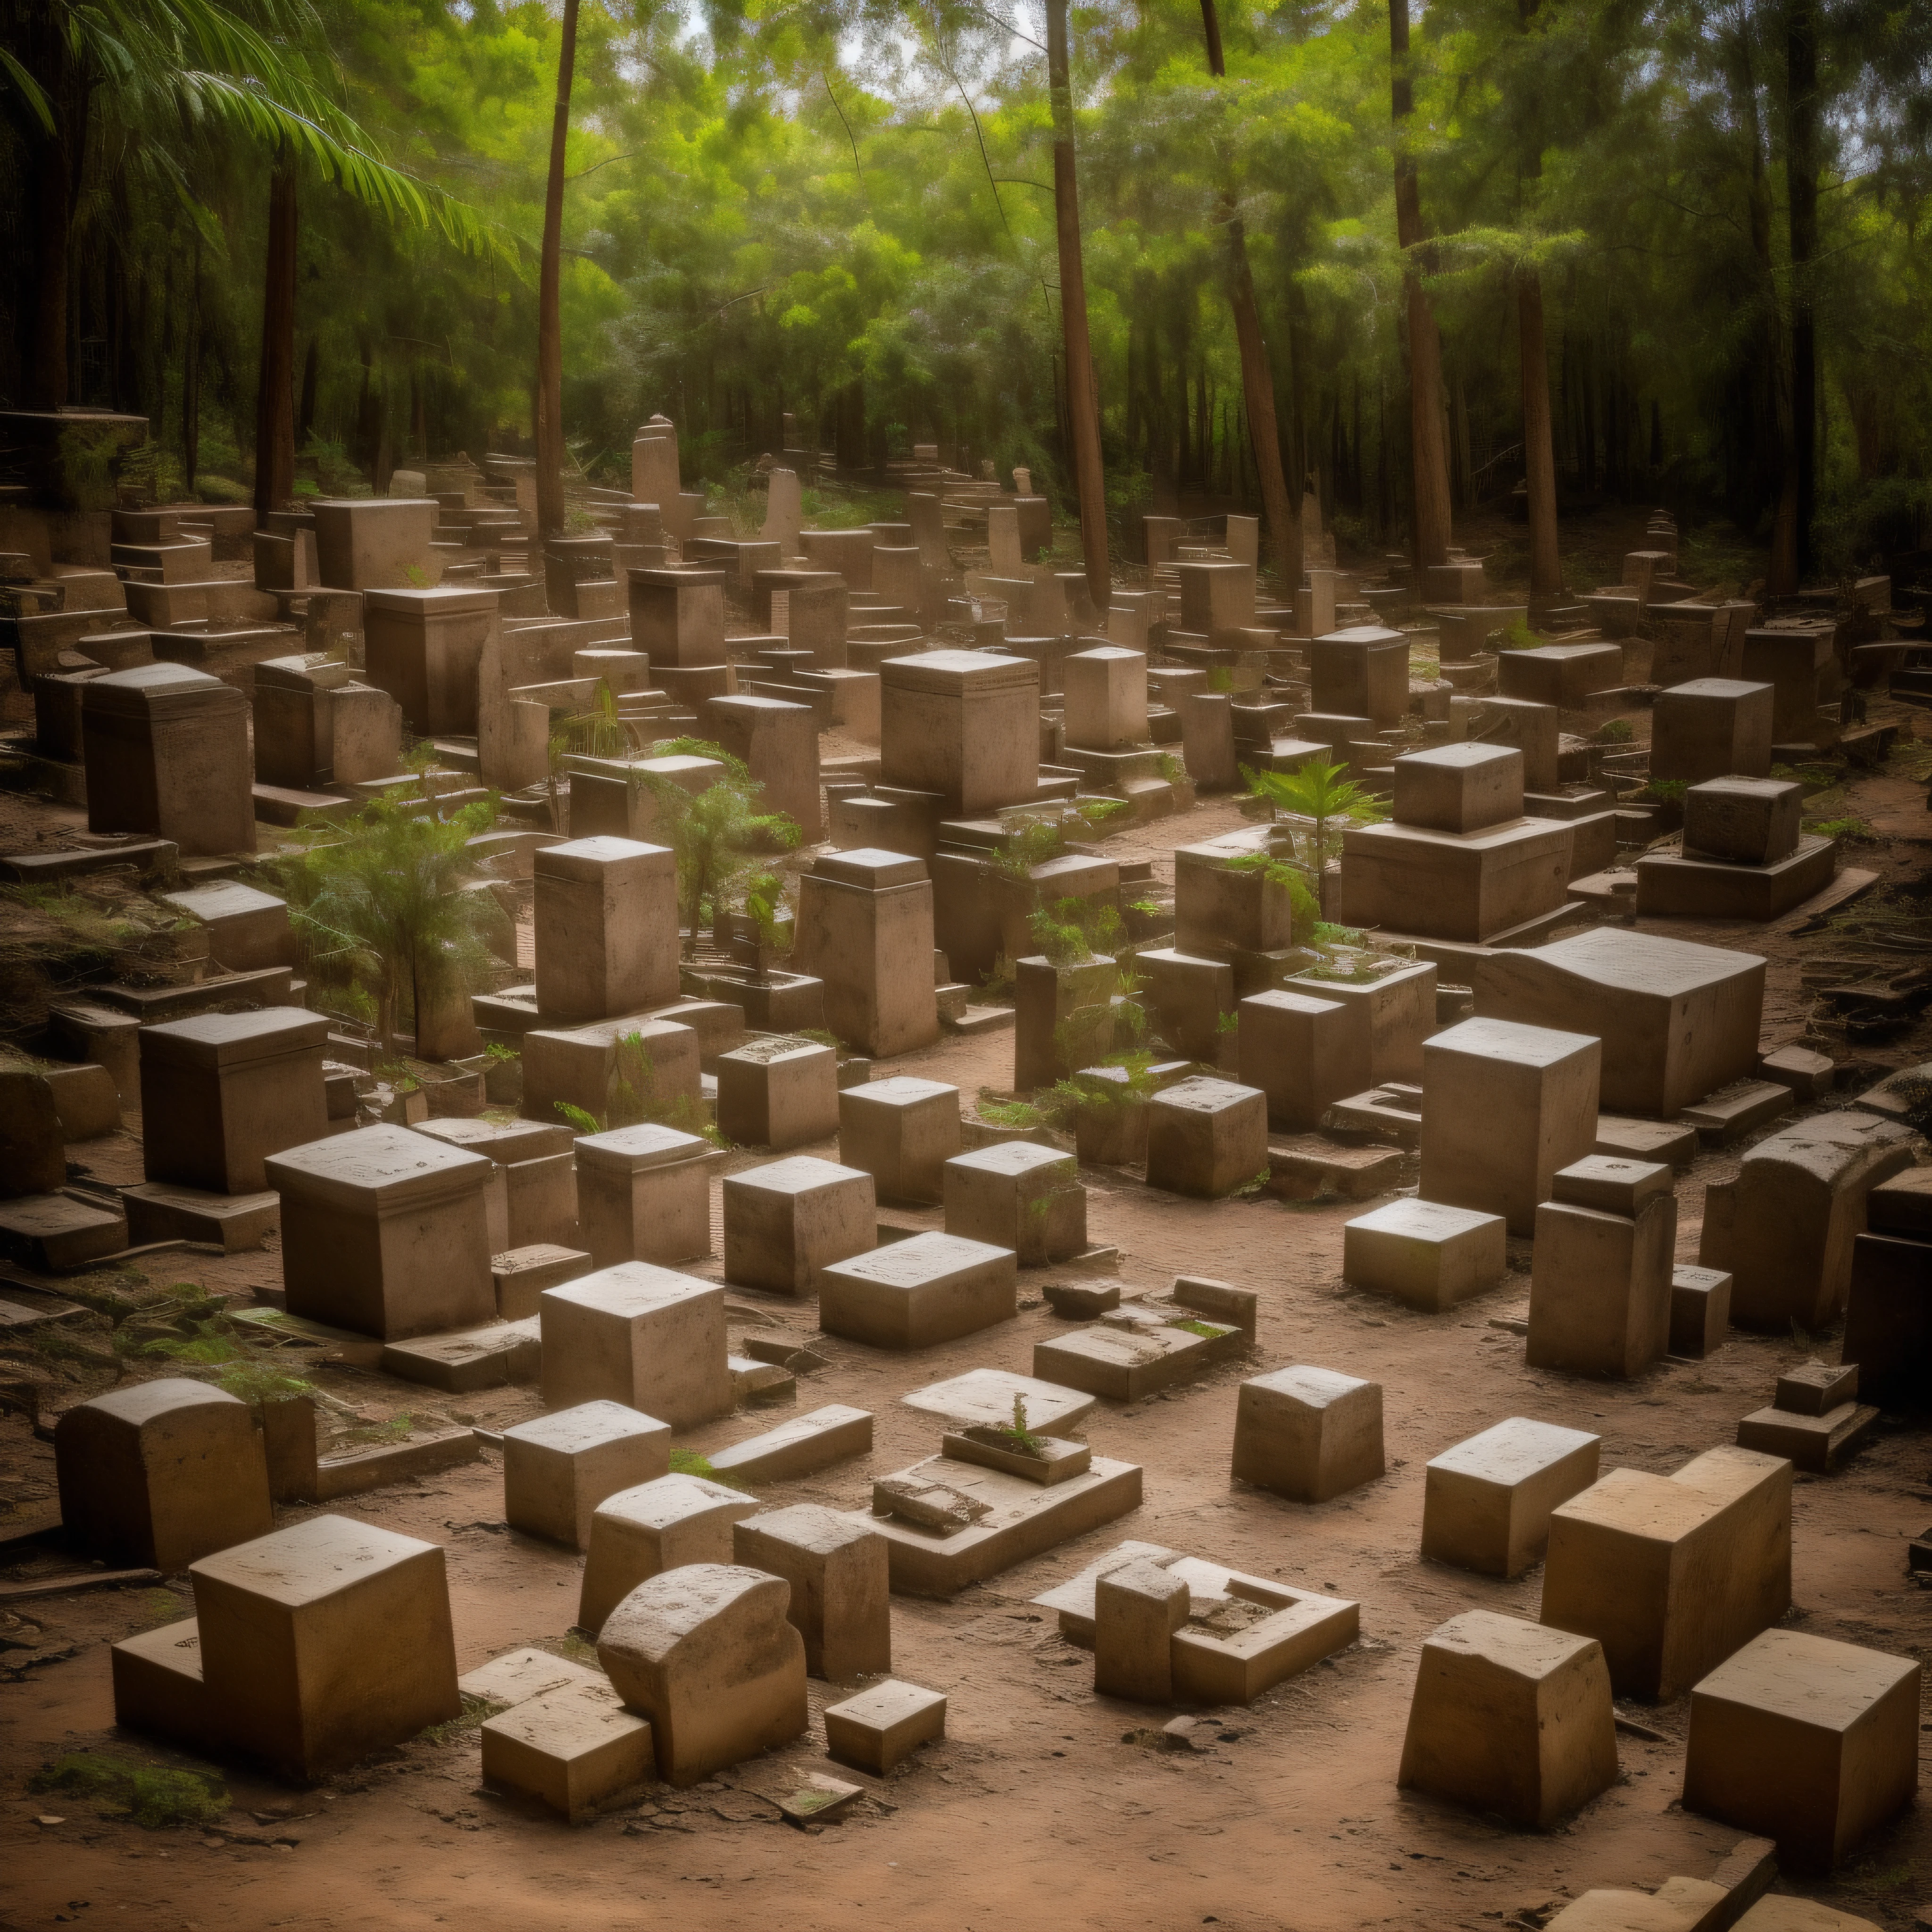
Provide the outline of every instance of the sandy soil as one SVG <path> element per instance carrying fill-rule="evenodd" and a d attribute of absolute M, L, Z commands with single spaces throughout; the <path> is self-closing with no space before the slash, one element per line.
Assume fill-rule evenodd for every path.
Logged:
<path fill-rule="evenodd" d="M 1604 1384 L 1526 1370 L 1520 1339 L 1491 1322 L 1527 1296 L 1527 1274 L 1448 1315 L 1426 1317 L 1346 1288 L 1338 1276 L 1342 1225 L 1360 1205 L 1190 1202 L 1150 1191 L 1128 1172 L 1088 1170 L 1092 1234 L 1119 1246 L 1123 1282 L 1153 1288 L 1184 1270 L 1258 1287 L 1264 1305 L 1256 1354 L 1182 1390 L 1093 1418 L 1094 1448 L 1144 1466 L 1145 1502 L 1132 1516 L 943 1604 L 894 1600 L 895 1672 L 949 1694 L 949 1738 L 875 1789 L 846 1822 L 802 1834 L 776 1820 L 766 1762 L 678 1795 L 660 1789 L 574 1830 L 481 1790 L 475 1734 L 415 1743 L 312 1792 L 226 1767 L 236 1808 L 215 1832 L 148 1832 L 26 1787 L 39 1765 L 80 1748 L 128 1748 L 156 1762 L 194 1761 L 113 1731 L 107 1645 L 190 1610 L 187 1586 L 68 1595 L 20 1606 L 44 1631 L 38 1651 L 0 1653 L 0 1924 L 118 1924 L 140 1928 L 599 1926 L 901 1924 L 979 1932 L 1205 1925 L 1328 1932 L 1372 1925 L 1484 1928 L 1596 1886 L 1654 1886 L 1672 1873 L 1706 1876 L 1741 1834 L 1679 1808 L 1685 1705 L 1630 1711 L 1660 1742 L 1622 1734 L 1619 1783 L 1558 1831 L 1528 1834 L 1397 1790 L 1394 1780 L 1419 1642 L 1445 1618 L 1473 1606 L 1536 1616 L 1540 1572 L 1501 1584 L 1418 1558 L 1424 1463 L 1502 1416 L 1522 1413 L 1600 1432 L 1606 1464 L 1665 1472 L 1732 1433 L 1786 1364 L 1836 1349 L 1830 1337 L 1735 1336 L 1711 1360 Z M 1094 1696 L 1089 1654 L 1066 1645 L 1028 1600 L 1126 1537 L 1149 1539 L 1360 1601 L 1362 1642 L 1246 1708 L 1214 1712 L 1196 1751 L 1163 1750 L 1151 1738 L 1170 1714 Z M 1925 1434 L 1891 1420 L 1846 1472 L 1796 1486 L 1795 1627 L 1892 1651 L 1932 1657 L 1932 1599 L 1908 1582 L 1902 1544 L 1932 1520 Z M 495 1456 L 442 1478 L 352 1501 L 349 1513 L 446 1544 L 461 1668 L 526 1642 L 560 1647 L 574 1611 L 578 1559 L 505 1529 Z M 1227 1472 L 1237 1383 L 1246 1375 L 1300 1360 L 1376 1378 L 1384 1386 L 1389 1468 L 1384 1479 L 1326 1506 L 1302 1507 L 1231 1485 Z M 800 1407 L 851 1401 L 878 1417 L 873 1456 L 763 1493 L 862 1508 L 872 1479 L 935 1448 L 934 1424 L 898 1403 L 905 1390 L 976 1365 L 1029 1370 L 1032 1346 L 1059 1327 L 1028 1270 L 1016 1322 L 910 1359 L 816 1336 L 812 1307 L 745 1296 L 832 1360 L 800 1388 Z M 1834 1882 L 1804 1890 L 1891 1928 L 1912 1925 L 1932 1865 L 1932 1825 L 1922 1809 L 1872 1840 Z M 1808 1010 L 1798 972 L 1817 941 L 1673 924 L 1671 932 L 1765 952 L 1772 961 L 1766 1039 L 1793 1037 Z M 894 1066 L 974 1088 L 1010 1079 L 1011 1033 L 952 1040 Z M 52 1450 L 11 1416 L 0 1420 L 0 1469 L 25 1512 L 51 1492 Z M 239 1289 L 279 1278 L 274 1255 L 164 1257 L 150 1275 Z M 1226 802 L 1118 841 L 1114 850 L 1160 854 L 1233 821 Z M 1703 1154 L 1681 1186 L 1680 1256 L 1694 1259 L 1703 1182 L 1735 1172 L 1736 1152 Z M 424 1406 L 421 1390 L 338 1369 L 328 1384 L 377 1412 Z M 528 1390 L 430 1400 L 491 1426 L 533 1412 Z M 1852 786 L 1855 809 L 1918 806 L 1918 788 L 1883 776 Z M 139 1150 L 128 1136 L 82 1150 L 102 1178 L 134 1178 Z M 777 1419 L 754 1411 L 687 1438 L 700 1450 L 740 1439 Z M 0 1582 L 63 1568 L 64 1558 L 0 1546 Z M 1896 845 L 1875 862 L 1901 879 L 1924 873 L 1924 848 Z M 1932 1057 L 1924 1027 L 1874 1056 L 1894 1065 Z M 776 1763 L 832 1768 L 809 1738 Z"/>

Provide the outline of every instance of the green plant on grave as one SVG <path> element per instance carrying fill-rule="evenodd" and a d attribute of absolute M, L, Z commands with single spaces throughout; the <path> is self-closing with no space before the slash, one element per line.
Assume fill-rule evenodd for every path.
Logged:
<path fill-rule="evenodd" d="M 1876 843 L 1877 835 L 1868 821 L 1854 814 L 1814 822 L 1805 828 L 1812 835 L 1849 842 Z"/>
<path fill-rule="evenodd" d="M 1186 774 L 1181 760 L 1170 753 L 1163 752 L 1157 754 L 1156 764 L 1161 778 L 1171 785 L 1178 786 L 1186 783 Z"/>
<path fill-rule="evenodd" d="M 720 1148 L 726 1144 L 699 1100 L 688 1094 L 670 1094 L 661 1090 L 646 1039 L 634 1030 L 620 1035 L 613 1043 L 611 1063 L 606 1083 L 604 1114 L 601 1119 L 590 1111 L 562 1100 L 553 1102 L 556 1112 L 580 1134 L 590 1134 L 644 1124 L 664 1125 L 700 1137 Z"/>
<path fill-rule="evenodd" d="M 1209 667 L 1207 674 L 1207 688 L 1209 693 L 1215 694 L 1232 694 L 1234 688 L 1233 671 L 1225 665 Z"/>
<path fill-rule="evenodd" d="M 1029 931 L 1040 954 L 1056 966 L 1085 964 L 1101 956 L 1115 956 L 1126 944 L 1124 928 L 1117 910 L 1102 898 L 1063 897 L 1028 915 Z"/>
<path fill-rule="evenodd" d="M 1289 901 L 1292 934 L 1300 942 L 1318 921 L 1318 904 L 1312 872 L 1298 858 L 1285 857 L 1271 852 L 1255 852 L 1242 854 L 1226 861 L 1226 869 L 1233 873 L 1261 874 L 1268 884 L 1286 892 Z"/>
<path fill-rule="evenodd" d="M 1634 736 L 1634 728 L 1628 720 L 1612 718 L 1600 726 L 1594 734 L 1594 742 L 1600 745 L 1627 744 L 1633 741 Z"/>
<path fill-rule="evenodd" d="M 484 1050 L 485 1057 L 493 1063 L 500 1064 L 514 1063 L 520 1058 L 520 1052 L 500 1042 L 488 1043 Z"/>
<path fill-rule="evenodd" d="M 766 869 L 754 874 L 744 885 L 744 911 L 756 927 L 760 946 L 770 951 L 788 951 L 793 944 L 796 926 L 787 902 L 785 878 L 780 873 Z"/>
<path fill-rule="evenodd" d="M 1681 802 L 1688 788 L 1688 782 L 1684 780 L 1652 778 L 1636 796 L 1640 802 L 1663 803 Z"/>
<path fill-rule="evenodd" d="M 1022 884 L 1030 884 L 1033 868 L 1064 855 L 1067 846 L 1064 826 L 1058 819 L 1026 818 L 1010 827 L 1004 844 L 986 854 L 986 863 L 997 874 Z"/>
<path fill-rule="evenodd" d="M 718 904 L 735 883 L 764 855 L 794 850 L 801 842 L 800 829 L 788 814 L 758 810 L 762 784 L 752 778 L 746 766 L 712 742 L 684 736 L 658 742 L 651 748 L 653 758 L 685 755 L 714 759 L 724 767 L 722 776 L 694 795 L 662 774 L 634 771 L 633 781 L 650 790 L 657 812 L 652 838 L 670 848 L 674 854 L 686 957 L 694 953 L 707 908 Z"/>
<path fill-rule="evenodd" d="M 1542 649 L 1548 640 L 1532 631 L 1524 617 L 1520 616 L 1512 618 L 1510 624 L 1493 634 L 1498 649 L 1507 651 L 1528 651 Z"/>
<path fill-rule="evenodd" d="M 1240 1016 L 1238 1012 L 1228 1012 L 1218 1016 L 1216 1024 L 1216 1034 L 1224 1036 L 1238 1034 L 1240 1027 Z"/>
<path fill-rule="evenodd" d="M 562 716 L 548 740 L 547 751 L 554 785 L 568 755 L 578 755 L 605 759 L 619 759 L 628 755 L 631 742 L 610 687 L 600 680 L 588 710 Z"/>
<path fill-rule="evenodd" d="M 419 800 L 385 796 L 370 800 L 342 824 L 314 823 L 298 828 L 295 836 L 310 843 L 283 853 L 277 868 L 310 974 L 325 983 L 357 987 L 372 1001 L 383 1057 L 393 1059 L 404 1022 L 436 1004 L 465 996 L 496 969 L 484 934 L 502 915 L 493 898 L 459 889 L 472 862 L 466 842 L 489 829 L 496 814 L 494 796 L 460 808 L 446 818 L 421 814 Z"/>
<path fill-rule="evenodd" d="M 1008 1438 L 1012 1447 L 1023 1454 L 1035 1456 L 1044 1454 L 1045 1439 L 1031 1432 L 1028 1428 L 1023 1396 L 1016 1392 L 1013 1402 L 1013 1414 L 1011 1426 L 1000 1428 L 998 1432 Z"/>
<path fill-rule="evenodd" d="M 1388 818 L 1387 807 L 1363 785 L 1346 777 L 1346 766 L 1332 760 L 1312 760 L 1291 772 L 1261 771 L 1244 766 L 1241 774 L 1250 792 L 1269 803 L 1273 817 L 1308 821 L 1307 830 L 1292 822 L 1288 830 L 1294 853 L 1311 878 L 1340 855 L 1343 834 L 1348 826 L 1378 821 Z"/>
<path fill-rule="evenodd" d="M 1114 819 L 1132 811 L 1131 803 L 1124 800 L 1097 798 L 1082 801 L 1075 805 L 1074 812 L 1090 831 L 1097 832 Z"/>

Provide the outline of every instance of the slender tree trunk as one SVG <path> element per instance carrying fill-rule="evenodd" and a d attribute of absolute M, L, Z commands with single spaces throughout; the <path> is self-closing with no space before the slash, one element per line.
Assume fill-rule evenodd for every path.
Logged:
<path fill-rule="evenodd" d="M 198 466 L 200 363 L 202 355 L 200 310 L 201 278 L 201 245 L 198 234 L 194 242 L 193 265 L 189 283 L 185 335 L 182 406 L 184 490 L 189 499 L 194 496 Z"/>
<path fill-rule="evenodd" d="M 578 0 L 565 0 L 548 172 L 541 257 L 535 429 L 537 518 L 540 536 L 560 535 L 566 521 L 562 474 L 563 442 L 561 413 L 560 258 L 565 166 L 578 15 Z"/>
<path fill-rule="evenodd" d="M 295 157 L 286 143 L 278 152 L 271 182 L 256 429 L 254 506 L 257 528 L 266 526 L 268 512 L 284 508 L 292 494 L 295 440 L 293 381 L 298 207 Z"/>
<path fill-rule="evenodd" d="M 1563 586 L 1558 545 L 1557 497 L 1540 275 L 1532 268 L 1519 275 L 1517 289 L 1522 432 L 1530 546 L 1531 590 L 1533 596 L 1560 594 Z"/>
<path fill-rule="evenodd" d="M 1256 464 L 1271 553 L 1283 595 L 1292 598 L 1302 578 L 1302 557 L 1299 504 L 1290 497 L 1282 463 L 1272 374 L 1259 320 L 1244 223 L 1238 212 L 1232 185 L 1224 183 L 1220 197 L 1222 222 L 1226 238 L 1229 296 L 1241 366 L 1247 428 Z M 1216 78 L 1225 77 L 1226 67 L 1216 0 L 1201 0 L 1208 66 Z"/>
<path fill-rule="evenodd" d="M 1789 0 L 1786 27 L 1786 160 L 1789 244 L 1791 268 L 1792 450 L 1794 470 L 1796 566 L 1801 577 L 1813 566 L 1819 392 L 1813 278 L 1818 237 L 1819 159 L 1816 21 L 1814 0 Z"/>
<path fill-rule="evenodd" d="M 1048 52 L 1054 134 L 1054 179 L 1062 325 L 1065 348 L 1068 422 L 1089 592 L 1098 611 L 1106 611 L 1112 598 L 1108 536 L 1096 386 L 1091 356 L 1079 218 L 1068 40 L 1067 0 L 1047 0 Z"/>
<path fill-rule="evenodd" d="M 1399 244 L 1405 251 L 1414 490 L 1414 548 L 1418 568 L 1445 562 L 1451 530 L 1451 504 L 1442 398 L 1440 335 L 1420 276 L 1428 264 L 1421 246 L 1428 238 L 1420 213 L 1419 182 L 1415 162 L 1406 150 L 1407 124 L 1413 112 L 1413 88 L 1408 68 L 1409 30 L 1408 0 L 1390 0 L 1392 116 L 1396 125 L 1395 200 Z"/>

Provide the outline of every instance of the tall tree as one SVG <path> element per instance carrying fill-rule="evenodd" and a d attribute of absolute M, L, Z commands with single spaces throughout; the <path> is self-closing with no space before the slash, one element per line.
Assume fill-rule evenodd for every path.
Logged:
<path fill-rule="evenodd" d="M 254 505 L 258 528 L 265 526 L 269 512 L 285 507 L 293 490 L 295 448 L 294 352 L 296 292 L 298 197 L 295 156 L 286 141 L 279 148 L 271 179 L 256 416 Z"/>
<path fill-rule="evenodd" d="M 1534 596 L 1557 596 L 1564 589 L 1558 544 L 1557 499 L 1550 398 L 1540 273 L 1533 262 L 1517 272 L 1516 294 L 1518 325 L 1522 439 L 1530 544 L 1531 592 Z"/>
<path fill-rule="evenodd" d="M 1404 252 L 1413 480 L 1413 547 L 1418 568 L 1446 562 L 1451 528 L 1451 500 L 1442 397 L 1440 338 L 1434 314 L 1422 278 L 1428 265 L 1424 246 L 1429 237 L 1421 215 L 1418 171 L 1408 141 L 1414 107 L 1408 0 L 1389 0 L 1392 115 L 1395 136 L 1395 202 L 1398 242 Z"/>
<path fill-rule="evenodd" d="M 1303 562 L 1300 505 L 1289 494 L 1282 463 L 1272 373 L 1258 316 L 1244 224 L 1237 206 L 1232 181 L 1227 179 L 1221 189 L 1220 218 L 1226 239 L 1230 305 L 1235 325 L 1250 436 L 1257 470 L 1274 559 L 1283 594 L 1292 597 L 1300 584 Z M 1208 66 L 1216 78 L 1226 78 L 1226 63 L 1216 0 L 1201 0 Z"/>
<path fill-rule="evenodd" d="M 1108 540 L 1096 386 L 1091 355 L 1076 164 L 1074 116 L 1070 82 L 1066 0 L 1047 0 L 1048 53 L 1053 134 L 1054 192 L 1069 430 L 1088 588 L 1097 610 L 1105 611 L 1111 598 Z"/>
<path fill-rule="evenodd" d="M 564 446 L 562 418 L 562 341 L 560 308 L 561 236 L 566 158 L 578 22 L 578 0 L 565 0 L 550 148 L 540 265 L 535 424 L 537 512 L 539 533 L 545 537 L 561 534 L 566 524 L 562 469 Z"/>
<path fill-rule="evenodd" d="M 1818 84 L 1818 22 L 1815 0 L 1787 0 L 1785 58 L 1787 214 L 1790 279 L 1791 427 L 1795 563 L 1800 577 L 1814 564 L 1814 525 L 1816 491 L 1816 430 L 1819 396 L 1814 268 L 1819 242 L 1820 148 Z"/>

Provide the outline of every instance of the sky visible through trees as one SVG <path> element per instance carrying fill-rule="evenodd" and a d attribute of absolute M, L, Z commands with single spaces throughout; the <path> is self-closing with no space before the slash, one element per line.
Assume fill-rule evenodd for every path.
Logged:
<path fill-rule="evenodd" d="M 1418 505 L 1412 438 L 1436 424 L 1452 512 L 1506 502 L 1529 470 L 1564 507 L 1620 500 L 1729 518 L 1793 581 L 1925 543 L 1932 442 L 1932 277 L 1925 246 L 1932 11 L 1904 0 L 1410 0 L 1406 58 L 1388 5 L 1161 4 L 1073 6 L 1067 14 L 1080 245 L 1107 507 L 1118 531 L 1143 508 L 1262 508 L 1270 489 L 1249 392 L 1269 390 L 1286 502 L 1304 482 L 1344 539 L 1372 549 L 1411 541 Z M 242 500 L 376 486 L 411 460 L 532 444 L 538 389 L 538 291 L 563 10 L 440 0 L 0 0 L 9 316 L 0 337 L 0 392 L 12 407 L 93 404 L 148 416 L 163 492 Z M 1047 8 L 1030 0 L 724 0 L 672 8 L 580 0 L 558 227 L 560 422 L 571 464 L 601 481 L 626 477 L 634 426 L 660 410 L 680 426 L 688 475 L 723 487 L 782 439 L 784 415 L 856 473 L 933 440 L 1032 471 L 1077 520 L 1076 418 L 1066 383 Z M 1436 401 L 1411 410 L 1418 327 L 1440 340 Z M 1256 329 L 1242 354 L 1243 263 Z"/>

